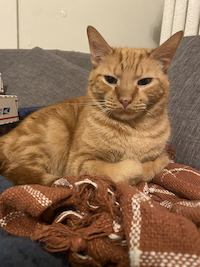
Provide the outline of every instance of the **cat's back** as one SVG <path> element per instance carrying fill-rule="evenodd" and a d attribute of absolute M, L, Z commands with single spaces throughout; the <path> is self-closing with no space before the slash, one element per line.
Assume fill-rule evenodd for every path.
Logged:
<path fill-rule="evenodd" d="M 29 115 L 14 129 L 0 138 L 0 144 L 1 156 L 6 158 L 10 161 L 8 162 L 21 163 L 33 162 L 33 159 L 37 158 L 44 161 L 48 166 L 48 161 L 51 162 L 53 158 L 55 166 L 59 160 L 62 166 L 61 158 L 68 155 L 69 144 L 74 132 L 79 115 L 84 107 L 83 103 L 86 101 L 86 97 L 80 97 L 78 98 L 70 99 L 63 102 L 43 108 Z M 52 163 L 52 169 L 54 164 Z"/>
<path fill-rule="evenodd" d="M 75 126 L 79 115 L 83 107 L 82 103 L 86 102 L 86 98 L 84 95 L 83 97 L 75 98 L 70 99 L 53 105 L 42 108 L 36 111 L 29 115 L 22 121 L 20 123 L 17 127 L 7 134 L 0 138 L 0 144 L 4 140 L 19 138 L 26 135 L 30 135 L 33 136 L 34 134 L 47 135 L 50 133 L 49 130 L 53 128 L 57 129 L 58 133 L 62 130 L 60 128 L 56 128 L 59 126 L 64 129 L 68 128 L 68 130 L 72 130 Z"/>

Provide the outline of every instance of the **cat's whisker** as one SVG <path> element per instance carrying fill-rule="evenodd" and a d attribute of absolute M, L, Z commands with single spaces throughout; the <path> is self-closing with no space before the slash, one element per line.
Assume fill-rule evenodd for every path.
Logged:
<path fill-rule="evenodd" d="M 100 104 L 102 107 L 105 103 L 105 101 L 99 102 L 100 101 L 96 102 L 92 102 L 78 103 L 65 103 L 68 105 L 72 105 L 87 106 L 98 106 Z"/>
<path fill-rule="evenodd" d="M 107 110 L 104 112 L 109 118 L 111 114 L 111 112 L 107 107 Z"/>
<path fill-rule="evenodd" d="M 109 111 L 109 110 L 106 106 L 105 108 L 100 111 L 105 114 Z"/>
<path fill-rule="evenodd" d="M 108 107 L 111 111 L 112 110 L 116 109 L 117 105 L 110 105 L 107 103 L 106 102 L 107 109 Z"/>
<path fill-rule="evenodd" d="M 152 114 L 147 108 L 144 110 L 148 113 L 146 114 L 152 115 Z"/>
<path fill-rule="evenodd" d="M 92 116 L 95 118 L 96 118 L 100 116 L 103 111 L 101 110 L 99 111 Z"/>
<path fill-rule="evenodd" d="M 86 106 L 99 107 L 100 104 L 101 108 L 104 108 L 105 110 L 105 105 L 106 101 L 103 101 L 101 103 L 99 102 L 95 102 L 97 103 L 93 102 L 88 103 L 90 102 L 80 103 L 68 103 L 73 105 L 74 104 L 79 104 L 79 106 L 84 106 L 82 107 Z M 97 113 L 95 114 L 95 118 L 96 117 L 102 113 L 102 109 Z M 80 111 L 78 114 L 79 114 L 82 112 Z"/>
<path fill-rule="evenodd" d="M 96 118 L 100 116 L 101 116 L 102 113 L 106 114 L 107 115 L 108 115 L 107 112 L 110 112 L 108 108 L 106 107 L 103 109 L 102 109 L 93 116 L 96 117 Z"/>

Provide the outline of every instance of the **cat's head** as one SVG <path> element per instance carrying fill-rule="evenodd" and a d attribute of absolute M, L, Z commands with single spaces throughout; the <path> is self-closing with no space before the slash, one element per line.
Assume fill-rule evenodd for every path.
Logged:
<path fill-rule="evenodd" d="M 89 26 L 87 30 L 91 55 L 91 61 L 94 67 L 90 74 L 88 86 L 88 94 L 97 107 L 109 116 L 117 118 L 121 120 L 128 120 L 147 115 L 156 116 L 166 108 L 166 104 L 169 91 L 169 84 L 167 74 L 167 70 L 171 64 L 175 52 L 181 40 L 183 33 L 182 31 L 177 33 L 170 38 L 162 45 L 155 49 L 138 49 L 126 47 L 122 48 L 116 48 L 110 47 L 103 37 L 99 33 L 96 29 L 91 26 Z"/>

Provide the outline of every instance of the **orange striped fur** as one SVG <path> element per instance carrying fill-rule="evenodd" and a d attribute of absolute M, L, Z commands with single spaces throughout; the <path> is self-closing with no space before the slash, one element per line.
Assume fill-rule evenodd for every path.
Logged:
<path fill-rule="evenodd" d="M 177 33 L 161 46 L 154 50 L 127 48 L 112 48 L 93 27 L 89 26 L 88 33 L 91 55 L 91 60 L 94 68 L 91 72 L 88 83 L 88 92 L 86 96 L 65 101 L 42 109 L 30 115 L 8 134 L 0 138 L 0 173 L 16 184 L 36 183 L 46 185 L 50 185 L 58 178 L 65 176 L 77 176 L 83 174 L 100 175 L 108 175 L 115 181 L 123 181 L 134 185 L 140 181 L 149 181 L 170 163 L 166 151 L 166 146 L 170 133 L 170 126 L 167 109 L 167 100 L 169 92 L 169 84 L 167 74 L 167 70 L 171 63 L 174 54 L 182 37 L 182 32 Z"/>

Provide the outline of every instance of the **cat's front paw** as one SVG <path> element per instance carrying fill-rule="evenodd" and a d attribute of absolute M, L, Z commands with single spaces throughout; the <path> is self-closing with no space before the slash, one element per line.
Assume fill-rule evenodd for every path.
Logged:
<path fill-rule="evenodd" d="M 136 185 L 141 182 L 143 181 L 143 174 L 138 174 L 137 176 L 133 176 L 128 180 L 128 184 L 132 185 Z"/>
<path fill-rule="evenodd" d="M 166 167 L 167 167 L 170 162 L 169 156 L 167 155 L 163 155 L 158 157 L 153 161 L 148 161 L 144 163 L 143 164 L 143 181 L 150 182 L 151 182 L 154 177 L 158 174 Z"/>
<path fill-rule="evenodd" d="M 131 185 L 134 185 L 138 183 L 143 180 L 143 167 L 141 163 L 141 162 L 133 160 L 125 160 L 119 163 L 118 164 L 118 174 L 119 176 L 118 181 L 123 182 L 125 182 Z"/>

